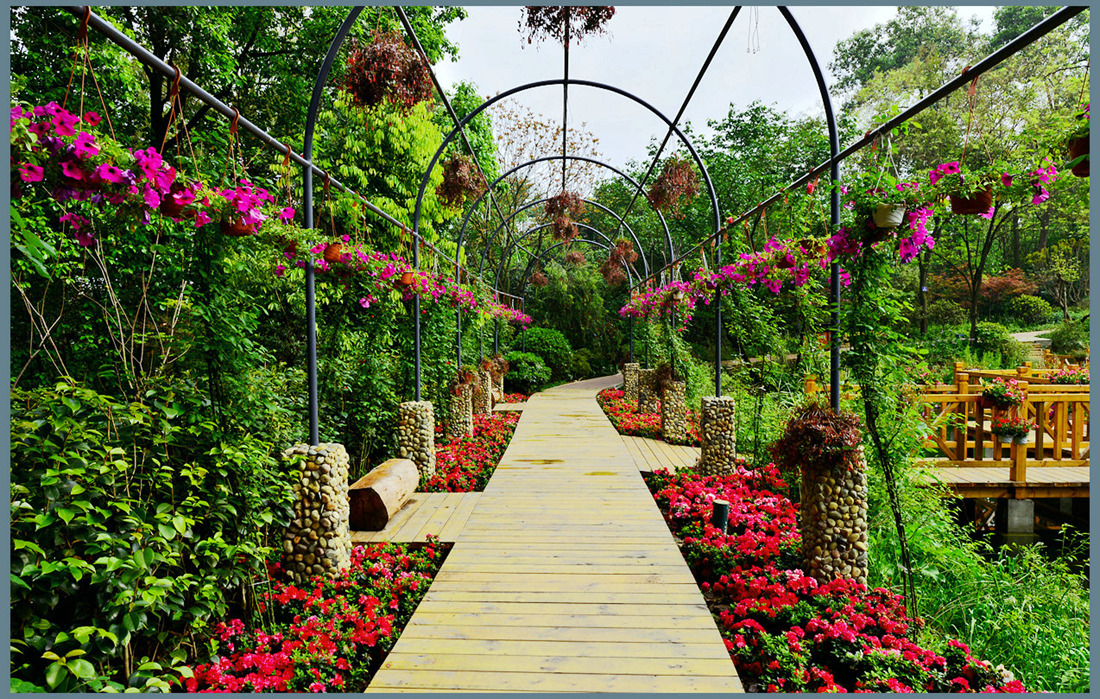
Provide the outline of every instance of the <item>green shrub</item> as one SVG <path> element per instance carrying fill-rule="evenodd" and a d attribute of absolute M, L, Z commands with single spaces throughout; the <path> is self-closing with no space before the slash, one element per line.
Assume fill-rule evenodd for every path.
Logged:
<path fill-rule="evenodd" d="M 124 403 L 65 381 L 54 387 L 12 392 L 11 527 L 12 677 L 60 691 L 166 687 L 163 677 L 149 671 L 183 657 L 177 646 L 227 616 L 232 601 L 251 598 L 251 581 L 264 573 L 266 535 L 289 520 L 291 491 L 288 472 L 271 456 L 272 445 L 247 436 L 233 444 L 218 441 L 215 425 L 199 417 L 202 396 L 184 387 L 150 391 L 143 402 Z"/>
<path fill-rule="evenodd" d="M 512 351 L 505 356 L 510 365 L 509 371 L 505 376 L 505 387 L 507 392 L 520 392 L 529 394 L 534 392 L 550 381 L 552 373 L 540 356 L 528 352 Z"/>
<path fill-rule="evenodd" d="M 984 352 L 1004 353 L 1008 342 L 1011 338 L 1009 332 L 1006 327 L 998 323 L 990 322 L 981 322 L 977 324 L 974 349 Z"/>
<path fill-rule="evenodd" d="M 596 375 L 592 365 L 593 361 L 598 361 L 598 357 L 590 349 L 583 348 L 573 352 L 572 374 L 575 379 L 585 379 L 590 378 Z"/>
<path fill-rule="evenodd" d="M 570 379 L 573 366 L 573 352 L 568 341 L 560 331 L 547 328 L 532 328 L 526 332 L 526 342 L 527 352 L 539 355 L 551 370 L 551 379 L 557 381 Z"/>
<path fill-rule="evenodd" d="M 1084 356 L 1086 350 L 1089 346 L 1089 340 L 1087 326 L 1087 322 L 1070 321 L 1059 325 L 1047 335 L 1051 341 L 1050 350 L 1058 354 L 1067 355 L 1078 357 Z"/>
<path fill-rule="evenodd" d="M 949 326 L 963 324 L 967 319 L 967 312 L 962 306 L 955 302 L 948 299 L 938 299 L 930 304 L 928 309 L 930 325 Z"/>
<path fill-rule="evenodd" d="M 1034 325 L 1048 322 L 1055 312 L 1050 303 L 1039 297 L 1031 295 L 1021 295 L 1008 302 L 1007 307 L 1008 314 L 1019 322 L 1026 325 Z"/>

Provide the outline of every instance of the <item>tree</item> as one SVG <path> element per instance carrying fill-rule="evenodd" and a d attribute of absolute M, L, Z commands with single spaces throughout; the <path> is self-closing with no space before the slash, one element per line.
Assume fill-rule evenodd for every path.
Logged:
<path fill-rule="evenodd" d="M 1027 261 L 1035 270 L 1043 286 L 1043 290 L 1053 298 L 1063 313 L 1063 320 L 1069 321 L 1069 307 L 1089 295 L 1089 245 L 1087 239 L 1072 240 L 1067 239 L 1029 255 Z"/>

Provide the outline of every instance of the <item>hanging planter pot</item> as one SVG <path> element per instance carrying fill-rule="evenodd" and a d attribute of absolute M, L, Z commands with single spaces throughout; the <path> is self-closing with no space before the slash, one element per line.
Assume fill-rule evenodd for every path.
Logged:
<path fill-rule="evenodd" d="M 1074 175 L 1078 177 L 1089 177 L 1089 136 L 1086 135 L 1082 137 L 1069 140 L 1068 144 L 1070 161 L 1085 156 L 1084 159 L 1072 166 L 1071 170 Z"/>
<path fill-rule="evenodd" d="M 395 281 L 395 287 L 400 288 L 408 288 L 413 284 L 414 276 L 412 270 L 407 270 L 402 272 L 400 276 Z"/>
<path fill-rule="evenodd" d="M 227 236 L 234 237 L 245 237 L 253 235 L 255 231 L 253 224 L 245 224 L 238 218 L 227 218 L 220 221 L 220 228 L 222 233 Z"/>
<path fill-rule="evenodd" d="M 1010 435 L 1004 434 L 996 434 L 999 443 L 1004 444 L 1010 444 L 1014 442 L 1014 437 Z"/>
<path fill-rule="evenodd" d="M 683 291 L 679 289 L 676 289 L 671 292 L 671 299 L 676 302 L 681 301 L 684 297 Z"/>
<path fill-rule="evenodd" d="M 905 204 L 882 204 L 877 206 L 872 215 L 872 219 L 876 227 L 883 229 L 890 229 L 898 227 L 903 223 L 906 211 Z"/>
<path fill-rule="evenodd" d="M 338 263 L 341 261 L 342 249 L 343 248 L 342 243 L 331 243 L 325 247 L 322 254 L 323 259 L 330 264 Z"/>
<path fill-rule="evenodd" d="M 158 208 L 160 212 L 166 216 L 173 218 L 182 218 L 180 217 L 194 218 L 193 212 L 189 212 L 190 216 L 184 213 L 184 209 L 185 205 L 177 202 L 170 196 L 166 196 L 161 202 Z"/>
<path fill-rule="evenodd" d="M 974 193 L 969 196 L 965 196 L 958 194 L 951 194 L 950 197 L 951 210 L 953 214 L 962 215 L 977 215 L 984 214 L 989 211 L 992 206 L 992 186 Z"/>

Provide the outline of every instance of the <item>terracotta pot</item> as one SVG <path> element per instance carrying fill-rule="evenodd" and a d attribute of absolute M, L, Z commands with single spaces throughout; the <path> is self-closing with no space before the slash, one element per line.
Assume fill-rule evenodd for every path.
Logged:
<path fill-rule="evenodd" d="M 957 194 L 950 195 L 951 210 L 953 214 L 964 215 L 975 215 L 984 214 L 989 211 L 992 206 L 992 188 L 991 186 L 982 191 L 976 192 L 968 197 Z"/>
<path fill-rule="evenodd" d="M 413 275 L 412 271 L 404 271 L 396 281 L 395 283 L 402 287 L 407 287 L 412 285 L 413 281 Z"/>
<path fill-rule="evenodd" d="M 193 210 L 184 211 L 186 205 L 177 202 L 170 196 L 163 199 L 159 207 L 159 211 L 163 214 L 172 218 L 193 219 L 197 213 Z"/>
<path fill-rule="evenodd" d="M 1072 139 L 1068 142 L 1070 161 L 1082 156 L 1086 156 L 1082 161 L 1072 166 L 1071 170 L 1074 175 L 1078 177 L 1089 177 L 1089 135 L 1080 138 Z"/>
<path fill-rule="evenodd" d="M 904 204 L 883 204 L 877 206 L 872 216 L 874 223 L 878 228 L 889 229 L 897 227 L 903 223 L 905 216 L 906 208 Z"/>
<path fill-rule="evenodd" d="M 331 243 L 325 247 L 322 254 L 324 260 L 331 264 L 340 262 L 342 253 L 342 243 Z"/>
<path fill-rule="evenodd" d="M 291 241 L 286 244 L 284 248 L 284 252 L 288 253 L 295 256 L 297 255 L 298 245 L 298 241 Z"/>
<path fill-rule="evenodd" d="M 237 218 L 221 219 L 220 226 L 221 232 L 225 235 L 232 237 L 246 237 L 255 234 L 254 225 L 242 223 L 240 219 Z"/>

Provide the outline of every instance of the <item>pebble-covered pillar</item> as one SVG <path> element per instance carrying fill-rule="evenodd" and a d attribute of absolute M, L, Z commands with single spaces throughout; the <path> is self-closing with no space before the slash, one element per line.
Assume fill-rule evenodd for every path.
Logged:
<path fill-rule="evenodd" d="M 664 440 L 673 444 L 685 444 L 689 440 L 687 416 L 686 395 L 686 383 L 682 381 L 671 381 L 661 395 L 661 429 Z"/>
<path fill-rule="evenodd" d="M 623 367 L 624 389 L 624 399 L 630 402 L 636 402 L 638 399 L 638 380 L 640 365 L 639 363 L 626 363 Z"/>
<path fill-rule="evenodd" d="M 436 460 L 434 438 L 434 416 L 431 401 L 412 401 L 399 404 L 398 417 L 398 457 L 408 459 L 415 463 L 422 478 L 430 478 L 435 472 Z"/>
<path fill-rule="evenodd" d="M 494 390 L 500 394 L 503 398 L 504 392 L 504 374 L 501 374 L 499 378 L 494 378 Z"/>
<path fill-rule="evenodd" d="M 348 454 L 341 444 L 323 443 L 316 446 L 300 444 L 285 450 L 283 456 L 288 461 L 299 457 L 294 468 L 299 469 L 293 489 L 295 494 L 294 515 L 285 532 L 283 546 L 285 566 L 295 583 L 302 583 L 316 575 L 334 576 L 340 568 L 348 568 L 351 545 L 349 529 Z"/>
<path fill-rule="evenodd" d="M 659 412 L 659 397 L 657 381 L 657 374 L 655 369 L 640 369 L 638 381 L 638 413 L 655 413 Z"/>
<path fill-rule="evenodd" d="M 735 469 L 736 437 L 735 410 L 735 400 L 729 396 L 708 396 L 702 398 L 700 425 L 701 455 L 698 470 L 702 475 L 721 475 L 733 473 Z"/>
<path fill-rule="evenodd" d="M 805 570 L 817 581 L 824 582 L 839 578 L 848 578 L 865 585 L 867 581 L 867 502 L 866 463 L 861 446 L 830 467 L 806 460 L 801 465 L 801 490 L 800 523 Z"/>
<path fill-rule="evenodd" d="M 486 414 L 491 412 L 491 395 L 492 379 L 491 375 L 488 371 L 478 370 L 476 373 L 476 379 L 478 390 L 473 393 L 473 414 Z"/>
<path fill-rule="evenodd" d="M 451 401 L 447 424 L 447 435 L 454 438 L 473 435 L 472 405 L 472 387 L 466 383 L 457 388 L 458 393 Z"/>

